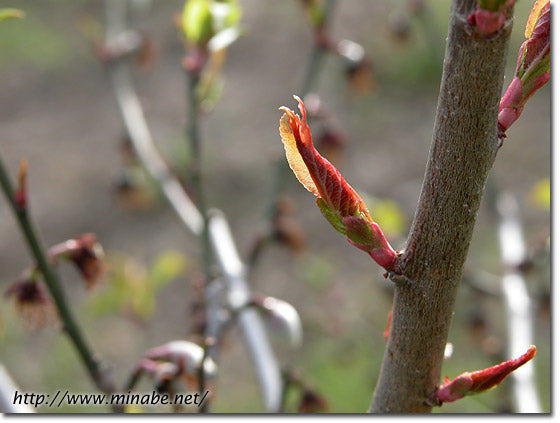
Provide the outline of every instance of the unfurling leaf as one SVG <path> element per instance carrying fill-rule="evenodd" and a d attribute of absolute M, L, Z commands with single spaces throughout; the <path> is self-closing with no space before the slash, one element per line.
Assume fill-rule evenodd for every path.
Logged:
<path fill-rule="evenodd" d="M 280 120 L 280 133 L 288 162 L 296 177 L 305 188 L 317 196 L 317 204 L 325 217 L 336 230 L 347 237 L 349 242 L 368 253 L 379 264 L 387 270 L 395 272 L 399 271 L 396 251 L 391 248 L 379 227 L 373 220 L 363 200 L 345 180 L 337 169 L 327 160 L 319 154 L 313 145 L 311 134 L 307 121 L 306 111 L 303 102 L 297 97 L 293 97 L 298 101 L 301 118 L 285 106 L 280 108 L 285 113 Z"/>
<path fill-rule="evenodd" d="M 521 46 L 519 51 L 515 76 L 505 93 L 500 103 L 498 118 L 499 134 L 501 138 L 505 138 L 505 131 L 519 118 L 528 99 L 550 79 L 550 1 L 537 0 L 528 19 L 525 34 L 527 39 Z"/>
<path fill-rule="evenodd" d="M 437 389 L 432 398 L 435 405 L 441 406 L 445 402 L 452 402 L 465 396 L 479 393 L 493 388 L 500 384 L 509 374 L 532 359 L 536 355 L 537 351 L 536 347 L 531 345 L 526 353 L 517 358 L 506 361 L 492 367 L 472 372 L 464 372 L 451 381 L 446 377 L 443 384 Z"/>

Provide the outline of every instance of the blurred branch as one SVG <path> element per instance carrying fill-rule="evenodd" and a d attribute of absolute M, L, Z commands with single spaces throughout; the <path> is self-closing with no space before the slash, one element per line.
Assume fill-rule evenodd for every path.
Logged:
<path fill-rule="evenodd" d="M 252 360 L 255 365 L 265 403 L 266 409 L 271 412 L 278 412 L 281 406 L 282 384 L 280 370 L 267 340 L 267 336 L 261 319 L 255 309 L 244 307 L 250 297 L 248 285 L 246 281 L 244 265 L 241 261 L 233 240 L 229 226 L 222 211 L 214 209 L 209 212 L 209 235 L 216 259 L 223 273 L 228 289 L 228 300 L 233 309 L 243 308 L 239 313 L 237 320 L 249 350 Z"/>
<path fill-rule="evenodd" d="M 16 391 L 23 394 L 17 387 L 4 367 L 0 362 L 0 413 L 33 413 L 34 411 L 27 404 L 17 404 L 15 401 L 15 395 Z"/>
<path fill-rule="evenodd" d="M 160 187 L 165 197 L 187 228 L 196 236 L 202 236 L 204 222 L 201 214 L 182 187 L 178 179 L 174 177 L 157 151 L 145 119 L 142 108 L 133 86 L 129 69 L 126 62 L 120 60 L 109 63 L 108 69 L 113 85 L 117 101 L 126 129 L 139 160 Z M 275 412 L 279 409 L 281 396 L 281 378 L 279 368 L 270 346 L 260 318 L 254 310 L 247 310 L 240 314 L 238 322 L 245 338 L 246 346 L 254 362 L 264 401 L 266 411 Z M 220 212 L 214 212 L 209 224 L 209 240 L 230 292 L 230 297 L 240 296 L 245 297 L 248 291 L 242 264 L 239 258 L 225 218 Z M 106 0 L 107 19 L 106 42 L 110 44 L 112 39 L 126 29 L 126 2 Z"/>
<path fill-rule="evenodd" d="M 0 185 L 17 219 L 22 233 L 42 275 L 56 306 L 60 318 L 63 324 L 63 328 L 73 344 L 85 365 L 92 380 L 99 390 L 106 393 L 111 393 L 115 390 L 113 381 L 107 370 L 103 369 L 88 345 L 81 329 L 74 318 L 68 305 L 58 277 L 48 260 L 47 256 L 29 216 L 27 207 L 22 207 L 17 203 L 14 190 L 6 168 L 0 155 Z M 120 407 L 114 406 L 113 411 L 119 411 Z"/>
<path fill-rule="evenodd" d="M 515 356 L 525 351 L 528 345 L 533 345 L 533 323 L 531 305 L 531 300 L 528 293 L 525 280 L 518 266 L 525 260 L 526 251 L 519 214 L 518 205 L 513 195 L 503 192 L 497 195 L 494 204 L 499 221 L 498 233 L 503 262 L 505 266 L 505 272 L 502 279 L 502 290 L 507 314 L 506 319 L 508 327 L 508 356 Z M 513 383 L 514 403 L 514 409 L 520 413 L 542 413 L 534 378 L 533 362 L 529 362 L 511 375 Z"/>
<path fill-rule="evenodd" d="M 208 220 L 206 198 L 206 194 L 203 181 L 203 174 L 202 170 L 203 166 L 202 149 L 199 125 L 200 111 L 200 102 L 198 94 L 198 88 L 201 78 L 201 73 L 205 61 L 197 61 L 201 63 L 197 66 L 184 66 L 187 79 L 187 91 L 186 93 L 188 105 L 187 127 L 186 131 L 190 146 L 192 157 L 190 164 L 189 180 L 194 188 L 197 206 L 202 218 L 202 229 L 199 238 L 200 243 L 201 259 L 204 276 L 207 282 L 212 279 L 211 268 L 211 250 L 208 229 Z M 206 383 L 206 376 L 202 365 L 198 380 L 200 396 L 204 395 Z M 207 316 L 219 314 L 221 305 L 211 301 L 207 307 Z M 206 342 L 214 342 L 214 340 L 208 333 L 205 327 L 205 335 L 204 354 L 207 354 L 210 347 Z M 200 413 L 206 413 L 209 409 L 209 401 L 205 401 L 199 408 Z M 199 58 L 198 52 L 198 48 L 194 48 L 194 55 Z M 184 59 L 184 63 L 189 63 L 189 57 Z"/>

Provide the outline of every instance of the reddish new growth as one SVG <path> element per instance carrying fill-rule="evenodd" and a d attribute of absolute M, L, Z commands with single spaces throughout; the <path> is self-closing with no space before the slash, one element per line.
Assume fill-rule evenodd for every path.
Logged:
<path fill-rule="evenodd" d="M 485 391 L 493 388 L 500 384 L 509 374 L 532 359 L 536 355 L 537 351 L 536 347 L 531 345 L 526 353 L 517 358 L 506 361 L 492 367 L 472 372 L 464 372 L 451 381 L 446 377 L 443 384 L 437 389 L 432 398 L 433 404 L 440 406 L 445 402 L 452 402 L 467 395 L 471 395 Z"/>
<path fill-rule="evenodd" d="M 535 92 L 549 81 L 550 77 L 550 1 L 537 0 L 528 19 L 525 34 L 527 39 L 521 46 L 519 50 L 515 76 L 505 93 L 500 103 L 498 118 L 498 128 L 500 138 L 505 138 L 505 132 L 520 116 L 527 101 Z"/>
<path fill-rule="evenodd" d="M 288 162 L 296 177 L 305 188 L 317 196 L 317 204 L 325 217 L 337 231 L 346 236 L 350 243 L 366 252 L 380 265 L 390 272 L 401 275 L 397 254 L 389 244 L 379 226 L 373 220 L 364 202 L 333 165 L 318 153 L 313 144 L 310 129 L 307 123 L 306 109 L 302 101 L 295 95 L 294 97 L 298 102 L 302 118 L 286 107 L 279 108 L 285 112 L 280 121 L 280 133 L 285 149 Z"/>
<path fill-rule="evenodd" d="M 477 28 L 482 34 L 490 35 L 500 30 L 505 22 L 507 11 L 517 0 L 498 1 L 492 2 L 479 2 L 476 7 L 475 13 L 469 16 L 469 23 Z M 489 10 L 482 7 L 490 7 L 485 3 L 494 3 L 491 8 L 496 10 Z M 484 3 L 484 6 L 480 5 Z"/>

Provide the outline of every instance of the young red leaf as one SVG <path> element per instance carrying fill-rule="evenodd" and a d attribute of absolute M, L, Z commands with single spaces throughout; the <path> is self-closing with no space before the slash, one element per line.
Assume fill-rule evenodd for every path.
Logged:
<path fill-rule="evenodd" d="M 525 34 L 527 39 L 521 46 L 519 51 L 515 76 L 502 98 L 499 108 L 498 121 L 500 136 L 505 138 L 505 131 L 519 118 L 528 99 L 550 79 L 550 1 L 537 0 L 528 19 Z"/>
<path fill-rule="evenodd" d="M 532 359 L 536 355 L 537 351 L 536 347 L 531 345 L 526 353 L 517 358 L 506 361 L 492 367 L 472 372 L 464 372 L 451 381 L 446 377 L 443 384 L 437 390 L 433 396 L 433 402 L 437 405 L 441 406 L 443 402 L 452 402 L 467 395 L 471 395 L 485 391 L 493 388 L 500 384 L 509 374 Z"/>
<path fill-rule="evenodd" d="M 313 144 L 304 104 L 298 97 L 293 96 L 298 102 L 302 118 L 286 107 L 279 108 L 285 112 L 280 121 L 280 133 L 288 162 L 295 175 L 305 188 L 317 196 L 317 204 L 325 217 L 337 231 L 346 236 L 350 243 L 367 252 L 379 264 L 388 270 L 395 272 L 398 268 L 397 254 L 391 247 L 379 227 L 373 220 L 364 202 L 333 165 L 318 153 Z"/>

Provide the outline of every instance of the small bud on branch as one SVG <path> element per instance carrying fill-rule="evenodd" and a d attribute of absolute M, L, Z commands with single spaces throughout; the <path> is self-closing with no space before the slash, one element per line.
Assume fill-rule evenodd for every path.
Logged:
<path fill-rule="evenodd" d="M 350 243 L 366 252 L 380 265 L 390 272 L 401 274 L 397 254 L 389 244 L 380 228 L 373 220 L 364 202 L 333 165 L 319 154 L 313 145 L 311 134 L 307 121 L 305 106 L 299 97 L 293 96 L 299 104 L 299 109 L 302 114 L 301 118 L 285 106 L 279 109 L 285 112 L 280 121 L 280 133 L 288 162 L 296 177 L 305 188 L 317 196 L 317 204 L 325 217 L 337 231 L 346 236 Z"/>
<path fill-rule="evenodd" d="M 479 0 L 474 14 L 469 17 L 469 22 L 484 34 L 489 35 L 499 31 L 505 22 L 507 10 L 517 1 L 515 0 Z"/>
<path fill-rule="evenodd" d="M 432 398 L 431 402 L 435 405 L 441 406 L 445 402 L 452 402 L 465 396 L 479 393 L 493 388 L 500 384 L 509 374 L 532 359 L 536 355 L 537 351 L 536 347 L 531 345 L 526 353 L 517 358 L 506 361 L 492 367 L 472 372 L 464 372 L 451 381 L 446 377 L 443 384 L 437 389 Z"/>

